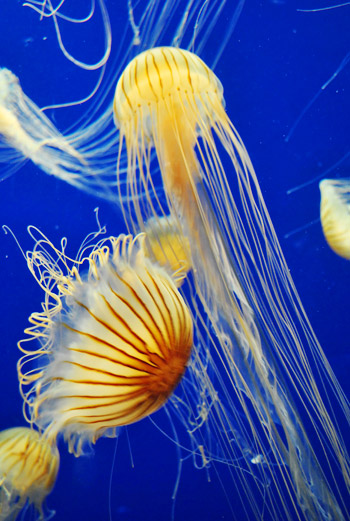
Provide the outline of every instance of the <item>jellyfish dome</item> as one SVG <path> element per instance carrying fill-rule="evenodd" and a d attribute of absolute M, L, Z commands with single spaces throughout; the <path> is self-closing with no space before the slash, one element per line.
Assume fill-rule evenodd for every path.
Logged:
<path fill-rule="evenodd" d="M 27 427 L 16 427 L 0 431 L 0 520 L 5 521 L 15 520 L 25 506 L 32 503 L 39 514 L 38 520 L 50 519 L 44 512 L 43 502 L 54 486 L 59 466 L 59 453 L 55 444 L 42 437 L 37 431 Z"/>
<path fill-rule="evenodd" d="M 38 425 L 49 439 L 54 439 L 62 431 L 71 451 L 80 456 L 84 441 L 94 442 L 103 434 L 114 436 L 116 427 L 138 421 L 160 408 L 173 392 L 185 370 L 192 346 L 192 320 L 186 305 L 174 282 L 164 269 L 144 258 L 143 235 L 137 237 L 121 236 L 99 243 L 85 260 L 75 262 L 65 274 L 50 263 L 46 254 L 39 246 L 28 256 L 28 263 L 51 302 L 46 300 L 43 312 L 33 314 L 29 320 L 35 325 L 27 330 L 28 335 L 42 344 L 38 350 L 26 351 L 24 342 L 20 342 L 20 348 L 27 353 L 19 362 L 18 368 L 21 387 L 29 412 L 29 421 Z M 31 366 L 39 358 L 46 358 L 46 365 L 40 365 L 33 373 Z M 88 273 L 79 275 L 78 267 L 88 263 Z M 29 391 L 23 390 L 29 384 Z"/>
<path fill-rule="evenodd" d="M 164 216 L 157 219 L 151 217 L 145 224 L 146 239 L 145 240 L 146 252 L 150 257 L 155 259 L 159 264 L 167 269 L 177 281 L 177 286 L 181 285 L 191 267 L 190 250 L 188 239 L 184 237 L 181 231 L 173 220 L 171 216 Z"/>
<path fill-rule="evenodd" d="M 323 179 L 319 184 L 321 196 L 321 201 L 320 210 L 322 229 L 326 240 L 331 249 L 340 256 L 350 260 L 350 179 Z"/>

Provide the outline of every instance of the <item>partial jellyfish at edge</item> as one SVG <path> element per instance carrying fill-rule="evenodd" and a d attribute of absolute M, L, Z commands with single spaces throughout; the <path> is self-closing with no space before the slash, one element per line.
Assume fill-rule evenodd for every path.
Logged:
<path fill-rule="evenodd" d="M 14 521 L 26 509 L 32 505 L 38 513 L 37 521 L 47 521 L 55 514 L 44 508 L 45 499 L 54 486 L 59 468 L 59 453 L 56 445 L 40 435 L 38 431 L 27 427 L 15 427 L 0 431 L 0 521 Z"/>
<path fill-rule="evenodd" d="M 350 259 L 350 179 L 323 179 L 319 184 L 321 198 L 320 209 L 320 213 L 322 229 L 325 238 L 330 248 L 338 255 L 346 259 Z"/>

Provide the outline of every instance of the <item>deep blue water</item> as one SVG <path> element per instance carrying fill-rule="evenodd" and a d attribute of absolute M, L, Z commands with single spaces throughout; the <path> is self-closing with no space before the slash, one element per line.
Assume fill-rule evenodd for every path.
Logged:
<path fill-rule="evenodd" d="M 319 190 L 316 182 L 288 196 L 287 190 L 322 174 L 349 152 L 350 118 L 350 65 L 344 67 L 319 96 L 302 118 L 287 143 L 286 137 L 304 108 L 336 71 L 350 49 L 350 6 L 320 12 L 306 13 L 296 10 L 327 6 L 327 2 L 247 1 L 236 28 L 215 70 L 224 87 L 227 111 L 243 139 L 255 167 L 264 196 L 295 283 L 312 325 L 345 392 L 349 396 L 350 338 L 349 300 L 350 265 L 331 251 L 324 241 L 319 221 L 285 239 L 286 234 L 317 219 L 319 215 Z M 111 475 L 116 440 L 100 439 L 92 456 L 76 459 L 61 446 L 61 467 L 56 487 L 47 502 L 56 511 L 56 520 L 107 521 L 110 502 L 113 521 L 142 520 L 162 521 L 170 519 L 174 504 L 171 498 L 177 475 L 178 459 L 174 445 L 166 440 L 147 419 L 121 432 L 116 452 L 115 466 Z M 28 162 L 15 174 L 0 184 L 0 223 L 10 226 L 25 251 L 33 246 L 25 228 L 30 224 L 39 227 L 54 242 L 64 236 L 68 237 L 69 251 L 74 256 L 86 234 L 97 228 L 93 211 L 99 205 L 101 223 L 106 224 L 109 234 L 116 235 L 124 230 L 118 210 L 42 172 Z M 0 66 L 5 66 L 19 76 L 25 93 L 40 106 L 75 98 L 88 93 L 96 77 L 72 66 L 60 53 L 50 21 L 40 21 L 38 16 L 19 2 L 6 2 L 0 2 Z M 29 272 L 19 249 L 11 236 L 0 233 L 1 291 L 0 333 L 1 337 L 0 379 L 2 391 L 0 429 L 24 424 L 16 374 L 17 341 L 22 338 L 29 314 L 39 309 L 43 294 Z M 210 469 L 210 482 L 205 470 L 195 470 L 189 459 L 184 463 L 175 505 L 175 519 L 210 521 L 233 518 L 214 469 Z M 73 25 L 65 34 L 67 44 L 84 58 L 93 60 L 100 48 L 94 38 L 96 29 L 85 33 L 83 45 L 77 41 Z M 115 41 L 126 22 L 126 14 L 116 1 L 108 2 Z M 201 57 L 210 62 L 222 32 L 218 26 L 207 43 Z M 73 113 L 52 111 L 48 114 L 63 129 L 72 122 Z M 327 175 L 331 177 L 349 177 L 350 157 Z M 225 469 L 219 467 L 221 479 L 225 483 Z M 81 0 L 75 6 L 87 7 Z"/>

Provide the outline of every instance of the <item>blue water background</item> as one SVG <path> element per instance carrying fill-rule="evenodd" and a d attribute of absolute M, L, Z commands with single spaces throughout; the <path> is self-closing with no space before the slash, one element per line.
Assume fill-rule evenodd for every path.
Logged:
<path fill-rule="evenodd" d="M 314 329 L 341 384 L 348 395 L 350 390 L 350 317 L 349 312 L 350 264 L 333 253 L 325 243 L 319 222 L 285 239 L 286 234 L 317 219 L 319 215 L 319 191 L 317 182 L 290 195 L 287 190 L 322 174 L 349 152 L 350 120 L 350 64 L 343 68 L 304 115 L 288 142 L 285 138 L 303 109 L 338 68 L 350 48 L 350 6 L 321 12 L 305 13 L 296 10 L 330 5 L 323 2 L 253 1 L 247 1 L 236 28 L 215 70 L 223 84 L 228 113 L 243 139 L 255 167 L 264 197 L 298 291 Z M 112 462 L 116 445 L 115 440 L 100 439 L 92 456 L 75 460 L 60 444 L 62 459 L 57 484 L 47 503 L 56 511 L 56 520 L 105 521 L 110 507 L 113 521 L 142 520 L 169 521 L 174 504 L 171 498 L 177 475 L 178 459 L 175 446 L 161 435 L 147 419 L 121 432 L 112 474 Z M 74 256 L 87 233 L 97 229 L 93 210 L 99 205 L 101 222 L 113 236 L 125 231 L 117 209 L 43 173 L 28 162 L 20 171 L 0 184 L 0 223 L 10 226 L 25 251 L 33 246 L 25 228 L 30 224 L 37 226 L 55 243 L 64 235 L 68 238 L 68 251 Z M 96 77 L 73 67 L 60 53 L 50 21 L 40 22 L 37 15 L 17 2 L 0 2 L 0 66 L 7 67 L 20 77 L 24 92 L 40 106 L 75 98 L 88 93 Z M 0 232 L 1 297 L 0 304 L 1 357 L 0 362 L 1 402 L 0 429 L 24 424 L 16 374 L 17 341 L 22 338 L 29 314 L 39 308 L 43 295 L 27 268 L 19 249 L 11 237 Z M 175 519 L 184 521 L 232 519 L 232 515 L 214 468 L 207 471 L 194 470 L 191 459 L 184 463 L 175 504 Z M 65 40 L 78 56 L 93 61 L 102 48 L 93 31 L 84 35 L 85 42 L 78 42 L 72 26 L 65 34 Z M 126 19 L 125 9 L 120 9 L 121 2 L 108 2 L 114 37 L 118 38 Z M 203 60 L 211 61 L 223 29 L 217 26 L 202 55 Z M 63 129 L 73 121 L 75 113 L 51 111 L 49 115 Z M 328 177 L 350 177 L 350 158 L 330 173 Z M 224 468 L 217 466 L 224 483 L 227 476 Z M 227 480 L 225 489 L 234 495 L 231 482 Z M 84 10 L 85 2 L 74 2 Z"/>

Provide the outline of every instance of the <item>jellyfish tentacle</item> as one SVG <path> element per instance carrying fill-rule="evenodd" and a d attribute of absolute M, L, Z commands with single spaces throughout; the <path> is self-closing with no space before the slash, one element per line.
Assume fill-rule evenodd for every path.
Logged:
<path fill-rule="evenodd" d="M 104 30 L 104 44 L 105 48 L 104 53 L 101 59 L 94 63 L 89 64 L 74 57 L 71 53 L 67 51 L 62 39 L 60 27 L 58 21 L 58 17 L 66 21 L 79 24 L 84 23 L 92 19 L 95 11 L 95 0 L 91 0 L 91 6 L 90 11 L 87 16 L 80 18 L 75 18 L 67 16 L 60 12 L 60 10 L 65 0 L 61 0 L 58 5 L 54 8 L 52 4 L 51 0 L 46 0 L 40 8 L 32 2 L 28 1 L 23 3 L 23 7 L 28 7 L 40 14 L 40 19 L 47 18 L 52 18 L 58 43 L 61 50 L 65 57 L 75 65 L 83 69 L 91 71 L 98 69 L 104 66 L 108 60 L 110 55 L 112 42 L 111 26 L 107 9 L 103 0 L 97 0 L 100 8 Z"/>

